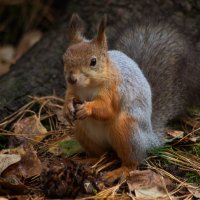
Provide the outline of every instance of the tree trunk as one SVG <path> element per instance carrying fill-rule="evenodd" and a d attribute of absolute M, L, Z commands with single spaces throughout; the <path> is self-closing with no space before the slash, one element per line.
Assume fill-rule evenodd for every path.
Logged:
<path fill-rule="evenodd" d="M 42 40 L 36 45 L 26 54 L 13 66 L 12 65 L 11 71 L 0 79 L 0 97 L 1 95 L 0 104 L 0 119 L 1 119 L 12 112 L 16 110 L 28 101 L 28 95 L 49 95 L 54 93 L 58 95 L 62 95 L 65 89 L 64 79 L 63 78 L 62 59 L 62 55 L 65 48 L 67 44 L 66 37 L 66 24 L 53 30 L 46 34 Z"/>

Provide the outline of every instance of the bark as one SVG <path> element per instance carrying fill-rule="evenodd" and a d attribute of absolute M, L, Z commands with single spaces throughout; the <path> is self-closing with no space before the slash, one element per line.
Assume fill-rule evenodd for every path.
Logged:
<path fill-rule="evenodd" d="M 50 31 L 41 40 L 12 67 L 10 72 L 0 78 L 0 120 L 23 105 L 28 101 L 28 95 L 37 95 L 39 96 L 55 94 L 63 97 L 65 89 L 65 83 L 63 74 L 62 55 L 67 46 L 67 41 L 66 37 L 67 31 L 67 20 L 72 13 L 76 12 L 86 21 L 87 27 L 87 31 L 90 37 L 96 30 L 96 25 L 98 21 L 104 13 L 108 13 L 108 25 L 112 25 L 114 24 L 119 26 L 125 22 L 132 14 L 138 17 L 142 15 L 148 16 L 154 13 L 154 15 L 163 15 L 172 17 L 178 26 L 182 26 L 190 35 L 194 42 L 198 41 L 200 37 L 200 28 L 198 24 L 200 20 L 200 5 L 197 0 L 189 2 L 188 0 L 172 1 L 174 0 L 163 1 L 159 0 L 157 1 L 143 0 L 139 1 L 133 0 L 104 0 L 96 1 L 90 0 L 86 1 L 70 0 L 66 10 L 66 16 Z M 108 37 L 112 42 L 113 32 L 111 27 L 108 31 Z"/>
<path fill-rule="evenodd" d="M 58 95 L 62 95 L 64 91 L 65 86 L 64 82 L 62 64 L 62 55 L 65 48 L 67 44 L 66 37 L 66 29 L 65 25 L 62 26 L 51 31 L 35 46 L 26 54 L 12 67 L 11 71 L 0 79 L 0 97 L 1 95 L 0 104 L 0 119 L 1 119 L 12 112 L 16 110 L 28 101 L 28 95 L 48 95 L 54 93 Z"/>

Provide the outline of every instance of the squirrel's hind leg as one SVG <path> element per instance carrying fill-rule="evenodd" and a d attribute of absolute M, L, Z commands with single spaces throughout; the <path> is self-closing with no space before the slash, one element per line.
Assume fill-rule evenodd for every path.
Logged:
<path fill-rule="evenodd" d="M 124 177 L 128 176 L 129 172 L 136 169 L 138 162 L 135 155 L 135 148 L 132 141 L 134 132 L 134 127 L 136 127 L 136 123 L 134 119 L 130 117 L 129 117 L 127 113 L 121 113 L 119 117 L 116 120 L 111 127 L 110 134 L 110 139 L 112 147 L 115 151 L 122 162 L 122 166 L 119 168 L 109 172 L 105 173 L 102 178 L 107 183 L 111 184 L 118 179 L 124 176 Z"/>
<path fill-rule="evenodd" d="M 137 126 L 137 122 L 135 121 L 133 117 L 131 117 L 125 112 L 124 112 L 120 114 L 115 121 L 111 126 L 109 133 L 110 144 L 121 160 L 123 165 L 129 167 L 136 168 L 136 167 L 138 164 L 136 156 L 136 148 L 133 141 L 134 139 L 133 135 L 135 131 Z"/>

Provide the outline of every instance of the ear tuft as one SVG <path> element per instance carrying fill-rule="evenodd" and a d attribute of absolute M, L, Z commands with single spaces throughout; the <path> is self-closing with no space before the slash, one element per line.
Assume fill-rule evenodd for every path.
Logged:
<path fill-rule="evenodd" d="M 107 15 L 105 14 L 101 20 L 99 25 L 98 32 L 98 36 L 105 33 L 105 31 L 107 23 Z"/>
<path fill-rule="evenodd" d="M 105 48 L 107 45 L 105 30 L 107 25 L 107 15 L 104 15 L 100 22 L 98 29 L 97 37 L 96 39 L 99 44 L 104 46 Z"/>
<path fill-rule="evenodd" d="M 80 18 L 78 14 L 74 13 L 71 18 L 69 23 L 68 34 L 68 38 L 70 42 L 70 43 L 74 44 L 75 43 L 81 42 L 83 40 L 83 36 L 82 36 L 84 32 L 84 23 L 82 19 Z"/>

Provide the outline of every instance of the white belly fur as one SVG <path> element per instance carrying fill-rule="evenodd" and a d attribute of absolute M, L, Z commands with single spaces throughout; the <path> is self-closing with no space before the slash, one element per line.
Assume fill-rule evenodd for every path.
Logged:
<path fill-rule="evenodd" d="M 96 144 L 97 143 L 102 147 L 106 149 L 108 149 L 110 145 L 108 143 L 108 129 L 105 123 L 106 122 L 99 121 L 92 119 L 86 119 L 82 121 L 82 123 L 85 128 L 86 135 L 92 140 L 94 140 Z"/>
<path fill-rule="evenodd" d="M 108 149 L 110 145 L 108 143 L 108 128 L 106 128 L 106 123 L 102 121 L 95 120 L 95 119 L 88 118 L 83 120 L 79 121 L 83 124 L 80 126 L 84 127 L 85 132 L 88 137 L 89 138 L 102 147 L 106 149 Z M 98 89 L 96 88 L 89 88 L 83 89 L 82 87 L 82 89 L 78 91 L 78 95 L 81 101 L 91 101 L 96 94 L 98 93 Z"/>

